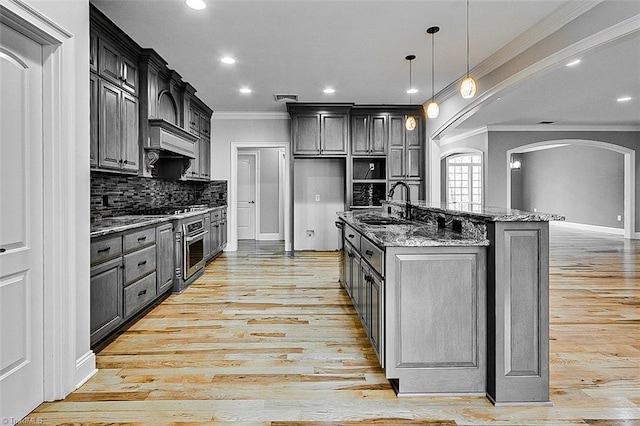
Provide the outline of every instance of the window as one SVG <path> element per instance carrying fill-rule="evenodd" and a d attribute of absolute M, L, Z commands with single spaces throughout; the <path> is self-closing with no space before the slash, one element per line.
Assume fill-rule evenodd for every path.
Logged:
<path fill-rule="evenodd" d="M 448 157 L 446 161 L 446 175 L 447 179 L 446 186 L 447 190 L 446 197 L 447 204 L 462 204 L 467 206 L 455 206 L 457 207 L 468 208 L 472 211 L 477 212 L 481 211 L 482 205 L 482 154 L 459 154 Z"/>

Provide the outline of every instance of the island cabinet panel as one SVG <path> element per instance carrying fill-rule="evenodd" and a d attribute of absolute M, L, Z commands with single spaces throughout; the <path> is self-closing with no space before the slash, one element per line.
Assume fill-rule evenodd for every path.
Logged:
<path fill-rule="evenodd" d="M 486 249 L 482 247 L 432 247 L 410 248 L 387 248 L 386 261 L 386 376 L 395 383 L 399 394 L 426 393 L 484 393 L 486 385 Z"/>
<path fill-rule="evenodd" d="M 549 346 L 548 227 L 548 222 L 497 222 L 487 224 L 491 245 L 488 284 L 489 332 L 488 340 L 489 350 L 487 394 L 496 404 L 526 402 L 536 402 L 545 403 L 549 401 Z"/>

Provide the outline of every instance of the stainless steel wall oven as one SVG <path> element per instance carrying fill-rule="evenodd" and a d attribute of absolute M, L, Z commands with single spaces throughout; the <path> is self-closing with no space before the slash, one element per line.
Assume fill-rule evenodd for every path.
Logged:
<path fill-rule="evenodd" d="M 183 254 L 182 271 L 183 279 L 187 280 L 205 266 L 204 249 L 204 237 L 209 231 L 205 229 L 203 216 L 199 216 L 184 222 L 182 226 L 183 244 Z"/>

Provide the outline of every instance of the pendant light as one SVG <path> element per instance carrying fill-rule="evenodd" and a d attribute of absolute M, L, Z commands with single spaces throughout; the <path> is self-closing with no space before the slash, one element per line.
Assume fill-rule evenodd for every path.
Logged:
<path fill-rule="evenodd" d="M 435 68 L 434 63 L 434 35 L 441 29 L 437 26 L 434 26 L 427 29 L 426 32 L 431 35 L 432 42 L 431 55 L 431 62 L 432 68 L 431 73 L 432 81 L 432 96 L 430 101 L 427 107 L 427 116 L 430 118 L 437 118 L 439 114 L 439 105 L 435 102 L 434 93 L 434 72 Z"/>
<path fill-rule="evenodd" d="M 466 5 L 466 76 L 463 80 L 461 84 L 460 90 L 461 96 L 465 99 L 469 99 L 474 97 L 477 89 L 475 80 L 469 75 L 469 13 L 469 0 L 467 0 Z"/>
<path fill-rule="evenodd" d="M 411 104 L 411 96 L 414 91 L 412 84 L 412 61 L 417 57 L 414 55 L 408 55 L 404 58 L 409 61 L 410 67 L 409 90 L 408 88 L 407 93 L 409 93 L 410 101 L 409 103 Z M 413 131 L 416 127 L 416 118 L 409 114 L 405 122 L 405 126 L 408 131 Z"/>

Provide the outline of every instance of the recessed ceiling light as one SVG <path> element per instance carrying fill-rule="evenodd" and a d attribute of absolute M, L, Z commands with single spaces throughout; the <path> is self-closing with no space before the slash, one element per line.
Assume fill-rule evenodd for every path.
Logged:
<path fill-rule="evenodd" d="M 570 62 L 565 65 L 568 67 L 574 66 L 580 63 L 581 61 L 580 59 L 576 59 L 576 60 Z"/>
<path fill-rule="evenodd" d="M 410 94 L 414 94 L 418 92 L 418 89 L 414 88 L 411 88 L 407 90 L 406 93 Z"/>
<path fill-rule="evenodd" d="M 186 0 L 186 2 L 187 6 L 195 10 L 202 10 L 206 8 L 207 6 L 204 0 Z"/>
<path fill-rule="evenodd" d="M 247 94 L 253 93 L 252 92 L 252 90 L 250 88 L 244 87 L 240 89 L 240 93 Z"/>
<path fill-rule="evenodd" d="M 633 98 L 629 96 L 623 96 L 625 97 L 621 97 L 617 99 L 617 102 L 626 102 L 631 100 Z"/>
<path fill-rule="evenodd" d="M 327 94 L 331 94 L 335 93 L 335 89 L 331 88 L 325 88 L 323 91 L 323 93 Z"/>
<path fill-rule="evenodd" d="M 225 64 L 233 64 L 237 61 L 233 58 L 228 56 L 224 56 L 226 57 L 221 58 L 221 62 Z"/>

